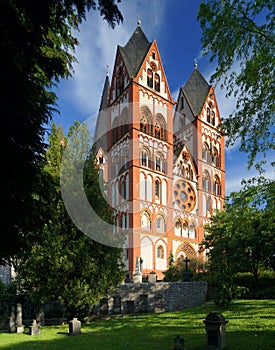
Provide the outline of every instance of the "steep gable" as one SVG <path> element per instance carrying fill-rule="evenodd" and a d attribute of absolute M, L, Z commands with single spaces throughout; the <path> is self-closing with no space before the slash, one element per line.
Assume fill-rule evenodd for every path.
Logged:
<path fill-rule="evenodd" d="M 201 112 L 204 105 L 206 99 L 209 93 L 211 87 L 197 68 L 198 67 L 195 67 L 191 75 L 185 85 L 181 88 L 187 100 L 194 115 L 194 116 L 198 116 Z"/>
<path fill-rule="evenodd" d="M 134 77 L 136 76 L 143 61 L 146 55 L 151 44 L 145 35 L 140 26 L 138 26 L 131 37 L 127 43 L 124 47 L 118 45 L 118 50 L 119 50 L 123 59 L 127 70 L 130 77 Z"/>

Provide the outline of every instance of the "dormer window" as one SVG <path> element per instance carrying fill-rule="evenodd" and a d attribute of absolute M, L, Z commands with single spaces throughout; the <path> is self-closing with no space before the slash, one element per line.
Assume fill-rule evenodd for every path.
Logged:
<path fill-rule="evenodd" d="M 152 57 L 155 61 L 156 57 L 155 52 L 153 50 L 152 55 Z"/>

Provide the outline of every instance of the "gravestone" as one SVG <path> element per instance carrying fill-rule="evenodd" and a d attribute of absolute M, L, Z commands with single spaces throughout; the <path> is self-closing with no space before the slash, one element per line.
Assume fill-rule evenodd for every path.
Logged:
<path fill-rule="evenodd" d="M 124 281 L 126 283 L 131 283 L 130 275 L 127 271 L 126 276 L 126 277 Z"/>
<path fill-rule="evenodd" d="M 139 311 L 143 313 L 147 313 L 148 311 L 148 295 L 146 294 L 142 294 L 141 296 L 140 294 L 139 300 L 140 298 L 139 303 Z"/>
<path fill-rule="evenodd" d="M 205 324 L 206 333 L 207 349 L 224 349 L 225 345 L 225 327 L 228 322 L 224 317 L 223 315 L 217 312 L 210 312 L 207 316 L 205 320 L 203 321 Z"/>
<path fill-rule="evenodd" d="M 174 345 L 175 343 L 173 350 L 185 350 L 184 342 L 185 344 L 183 337 L 182 337 L 178 335 L 178 337 L 177 335 L 174 339 Z"/>
<path fill-rule="evenodd" d="M 73 335 L 80 334 L 81 332 L 81 320 L 80 322 L 77 318 L 73 318 L 70 322 L 69 320 L 69 335 Z"/>
<path fill-rule="evenodd" d="M 134 283 L 141 283 L 142 281 L 142 274 L 141 269 L 140 258 L 138 257 L 136 257 L 136 261 L 135 270 L 133 278 L 134 279 Z"/>
<path fill-rule="evenodd" d="M 31 335 L 31 336 L 40 334 L 40 328 L 37 323 L 36 320 L 33 320 L 32 324 L 31 325 L 30 327 L 29 325 L 29 335 Z"/>
<path fill-rule="evenodd" d="M 118 314 L 122 313 L 121 312 L 121 297 L 119 296 L 114 296 L 113 301 L 113 313 Z"/>
<path fill-rule="evenodd" d="M 141 269 L 140 258 L 138 257 L 136 257 L 136 263 L 134 277 L 134 283 L 142 283 L 142 274 Z"/>
<path fill-rule="evenodd" d="M 17 307 L 16 324 L 16 331 L 17 333 L 21 333 L 24 332 L 24 325 L 22 323 L 22 305 L 19 303 L 17 303 Z"/>
<path fill-rule="evenodd" d="M 163 312 L 164 310 L 164 297 L 162 295 L 158 294 L 155 297 L 155 307 L 154 311 L 157 312 Z"/>
<path fill-rule="evenodd" d="M 131 314 L 135 312 L 135 306 L 134 301 L 130 300 L 127 300 L 126 303 L 126 312 L 127 314 Z"/>
<path fill-rule="evenodd" d="M 152 283 L 156 283 L 156 276 L 157 278 L 156 272 L 152 271 L 151 271 L 149 275 L 149 282 Z"/>
<path fill-rule="evenodd" d="M 9 332 L 11 333 L 15 333 L 16 331 L 16 325 L 15 310 L 14 306 L 12 306 L 11 315 L 10 313 L 9 322 Z"/>

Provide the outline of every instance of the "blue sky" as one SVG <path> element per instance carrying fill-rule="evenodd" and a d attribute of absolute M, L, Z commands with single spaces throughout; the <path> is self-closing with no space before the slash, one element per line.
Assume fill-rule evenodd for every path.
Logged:
<path fill-rule="evenodd" d="M 117 45 L 125 45 L 137 26 L 137 19 L 141 20 L 141 26 L 149 41 L 156 39 L 172 96 L 176 101 L 180 87 L 184 85 L 192 71 L 194 66 L 194 58 L 198 63 L 198 68 L 208 81 L 215 70 L 215 64 L 210 62 L 208 56 L 201 56 L 201 38 L 202 34 L 199 23 L 196 18 L 200 0 L 122 0 L 119 6 L 124 18 L 124 23 L 111 29 L 98 13 L 93 11 L 87 15 L 87 20 L 81 24 L 80 30 L 76 35 L 80 43 L 75 53 L 78 61 L 74 66 L 74 76 L 66 81 L 62 81 L 56 89 L 60 114 L 54 118 L 55 123 L 62 124 L 65 131 L 73 124 L 73 119 L 83 122 L 90 116 L 95 123 L 106 73 L 106 66 L 109 66 L 110 76 L 112 72 Z M 240 183 L 243 178 L 249 179 L 257 174 L 255 170 L 248 171 L 246 155 L 238 151 L 238 144 L 226 150 L 226 193 L 240 189 Z M 221 116 L 225 117 L 234 110 L 234 100 L 225 99 L 225 92 L 215 85 L 215 91 Z M 267 168 L 266 177 L 274 177 L 274 170 Z"/>

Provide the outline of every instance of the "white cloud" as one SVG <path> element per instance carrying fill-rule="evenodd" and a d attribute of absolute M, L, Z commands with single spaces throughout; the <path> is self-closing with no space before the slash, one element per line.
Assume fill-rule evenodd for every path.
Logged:
<path fill-rule="evenodd" d="M 74 110 L 77 110 L 78 115 L 72 117 L 82 122 L 88 117 L 97 113 L 99 106 L 108 64 L 110 76 L 112 75 L 113 68 L 117 45 L 125 45 L 136 28 L 138 18 L 141 18 L 142 23 L 141 27 L 148 36 L 148 40 L 154 40 L 149 36 L 156 33 L 158 30 L 165 12 L 165 2 L 160 2 L 157 0 L 150 1 L 144 5 L 144 2 L 139 0 L 122 3 L 119 7 L 124 17 L 123 25 L 117 25 L 113 30 L 99 14 L 98 12 L 92 11 L 87 15 L 87 20 L 81 24 L 79 32 L 75 33 L 80 43 L 76 50 L 75 55 L 78 61 L 74 66 L 74 74 L 72 78 L 62 83 L 62 91 L 59 92 L 59 97 L 62 98 L 62 103 L 73 106 Z"/>

